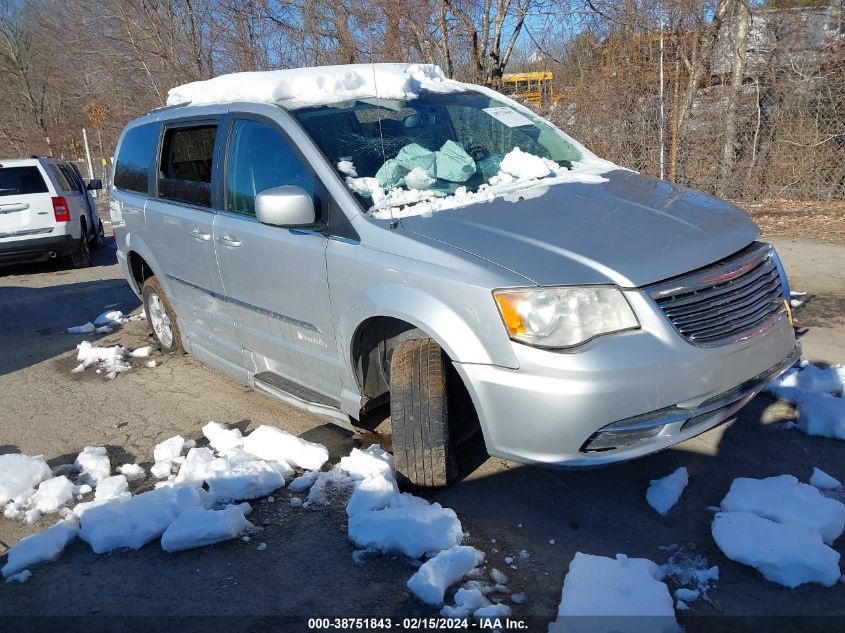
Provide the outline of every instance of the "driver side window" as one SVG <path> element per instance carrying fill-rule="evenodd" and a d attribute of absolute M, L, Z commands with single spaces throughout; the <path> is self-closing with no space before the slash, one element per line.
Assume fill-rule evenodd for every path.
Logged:
<path fill-rule="evenodd" d="M 315 208 L 319 208 L 315 196 L 315 180 L 310 170 L 302 161 L 286 140 L 272 126 L 252 120 L 235 120 L 233 126 L 228 152 L 226 187 L 226 210 L 255 217 L 255 197 L 260 192 L 277 186 L 292 185 L 302 187 L 315 201 Z"/>

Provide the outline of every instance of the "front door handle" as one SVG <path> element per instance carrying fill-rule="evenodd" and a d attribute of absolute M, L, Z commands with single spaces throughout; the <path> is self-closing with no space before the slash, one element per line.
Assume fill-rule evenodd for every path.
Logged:
<path fill-rule="evenodd" d="M 218 242 L 226 246 L 233 247 L 237 247 L 241 246 L 241 242 L 236 237 L 227 234 L 219 237 L 217 239 Z"/>
<path fill-rule="evenodd" d="M 201 232 L 198 228 L 194 228 L 190 233 L 192 237 L 198 241 L 210 241 L 212 237 L 211 234 Z"/>

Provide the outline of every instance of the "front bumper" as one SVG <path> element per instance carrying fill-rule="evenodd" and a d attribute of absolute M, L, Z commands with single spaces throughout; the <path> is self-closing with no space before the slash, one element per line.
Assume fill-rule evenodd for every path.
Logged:
<path fill-rule="evenodd" d="M 476 406 L 489 454 L 521 462 L 584 468 L 628 460 L 655 452 L 700 434 L 727 420 L 760 391 L 766 383 L 792 366 L 801 356 L 789 318 L 781 313 L 766 334 L 731 345 L 709 348 L 696 347 L 684 340 L 664 317 L 647 305 L 648 300 L 638 292 L 626 293 L 642 322 L 643 329 L 601 338 L 572 353 L 551 352 L 513 343 L 513 350 L 519 361 L 519 370 L 486 365 L 454 363 Z M 598 436 L 610 424 L 623 431 L 638 426 L 652 430 L 638 442 L 602 450 L 590 450 Z"/>

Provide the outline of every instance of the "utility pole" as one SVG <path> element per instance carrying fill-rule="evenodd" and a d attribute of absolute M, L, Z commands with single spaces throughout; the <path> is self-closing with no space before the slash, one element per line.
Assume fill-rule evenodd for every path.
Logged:
<path fill-rule="evenodd" d="M 90 151 L 87 133 L 87 129 L 82 128 L 83 138 L 87 164 L 89 180 L 94 178 L 93 174 L 93 170 Z M 97 191 L 92 193 L 96 195 Z"/>
<path fill-rule="evenodd" d="M 660 22 L 660 31 L 659 48 L 660 52 L 659 59 L 659 118 L 660 123 L 659 132 L 659 176 L 662 181 L 665 176 L 665 146 L 664 137 L 665 119 L 664 96 L 664 30 L 663 19 L 661 15 Z"/>

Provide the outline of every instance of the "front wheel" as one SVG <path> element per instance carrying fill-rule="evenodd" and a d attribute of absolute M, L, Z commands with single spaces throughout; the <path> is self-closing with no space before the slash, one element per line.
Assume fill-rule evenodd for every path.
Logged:
<path fill-rule="evenodd" d="M 156 277 L 152 276 L 145 280 L 142 290 L 143 303 L 146 315 L 155 339 L 163 352 L 173 354 L 179 354 L 184 353 L 175 313 L 165 295 Z"/>
<path fill-rule="evenodd" d="M 457 476 L 456 463 L 450 439 L 448 419 L 447 375 L 444 352 L 432 339 L 406 340 L 395 347 L 390 364 L 390 408 L 392 437 L 395 466 L 400 477 L 417 487 L 431 488 L 448 486 Z"/>

